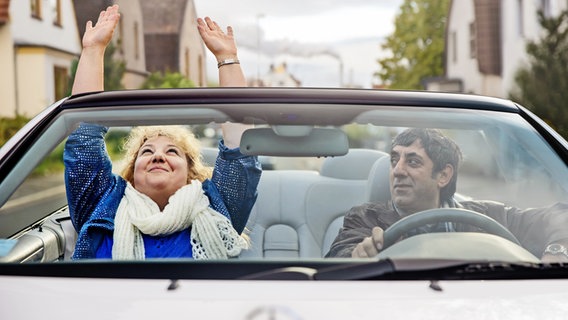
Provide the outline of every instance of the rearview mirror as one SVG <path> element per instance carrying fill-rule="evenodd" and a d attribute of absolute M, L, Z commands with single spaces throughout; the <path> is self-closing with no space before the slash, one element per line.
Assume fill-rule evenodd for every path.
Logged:
<path fill-rule="evenodd" d="M 337 128 L 317 128 L 309 127 L 309 130 L 302 126 L 299 129 L 298 126 L 278 126 L 275 128 L 252 128 L 245 131 L 241 139 L 240 149 L 243 154 L 250 155 L 284 156 L 293 157 L 297 157 L 340 156 L 348 153 L 349 146 L 346 134 L 341 130 Z"/>

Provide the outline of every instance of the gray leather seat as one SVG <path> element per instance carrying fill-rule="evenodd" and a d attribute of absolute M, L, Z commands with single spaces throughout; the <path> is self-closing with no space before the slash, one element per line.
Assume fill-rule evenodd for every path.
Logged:
<path fill-rule="evenodd" d="M 321 172 L 297 170 L 279 171 L 264 171 L 259 186 L 259 195 L 246 228 L 252 243 L 251 249 L 242 252 L 240 258 L 319 258 L 325 255 L 343 222 L 343 216 L 352 207 L 366 201 L 366 191 L 369 172 L 376 160 L 385 157 L 386 153 L 374 150 L 353 149 L 346 155 L 341 157 L 327 158 L 322 165 Z"/>
<path fill-rule="evenodd" d="M 355 149 L 350 149 L 347 155 L 339 157 L 327 158 L 322 165 L 319 173 L 323 176 L 332 177 L 340 179 L 351 180 L 367 180 L 370 171 L 376 161 L 388 154 L 381 151 L 369 149 Z"/>
<path fill-rule="evenodd" d="M 214 147 L 202 147 L 201 151 L 202 157 L 203 162 L 212 168 L 215 164 L 218 153 L 218 148 Z"/>
<path fill-rule="evenodd" d="M 381 202 L 391 200 L 390 187 L 389 175 L 390 169 L 390 156 L 386 156 L 379 159 L 374 163 L 369 173 L 369 177 L 368 182 L 366 193 L 366 201 L 371 202 Z"/>

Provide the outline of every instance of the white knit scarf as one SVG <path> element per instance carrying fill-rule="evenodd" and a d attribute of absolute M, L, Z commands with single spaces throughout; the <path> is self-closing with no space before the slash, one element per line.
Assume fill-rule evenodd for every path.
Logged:
<path fill-rule="evenodd" d="M 142 233 L 154 236 L 171 234 L 192 226 L 191 235 L 192 252 L 195 259 L 224 259 L 238 255 L 244 249 L 248 247 L 248 242 L 236 232 L 228 218 L 209 207 L 209 200 L 203 191 L 201 182 L 193 179 L 191 183 L 179 189 L 170 199 L 162 213 L 154 201 L 147 196 L 137 191 L 129 182 L 119 205 L 115 219 L 114 241 L 112 249 L 112 258 L 120 260 L 139 260 L 145 258 L 145 252 Z"/>

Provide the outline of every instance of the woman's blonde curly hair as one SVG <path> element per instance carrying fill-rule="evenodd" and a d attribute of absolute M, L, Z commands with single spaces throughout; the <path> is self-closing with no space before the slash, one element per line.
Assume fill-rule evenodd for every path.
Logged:
<path fill-rule="evenodd" d="M 182 150 L 186 157 L 188 165 L 188 173 L 187 182 L 196 179 L 202 182 L 212 176 L 212 169 L 204 165 L 202 161 L 200 141 L 195 136 L 188 128 L 181 126 L 143 126 L 133 128 L 127 138 L 123 147 L 125 152 L 124 163 L 120 175 L 126 180 L 134 185 L 134 167 L 140 147 L 148 140 L 159 136 L 163 136 L 171 139 L 174 144 Z"/>

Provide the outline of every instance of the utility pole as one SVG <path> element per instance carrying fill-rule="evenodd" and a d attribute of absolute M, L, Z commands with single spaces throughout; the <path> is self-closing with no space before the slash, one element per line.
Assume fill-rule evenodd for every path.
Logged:
<path fill-rule="evenodd" d="M 258 13 L 256 16 L 257 34 L 257 73 L 256 80 L 258 85 L 260 85 L 260 60 L 261 48 L 260 43 L 261 45 L 260 19 L 266 16 L 262 13 Z"/>

